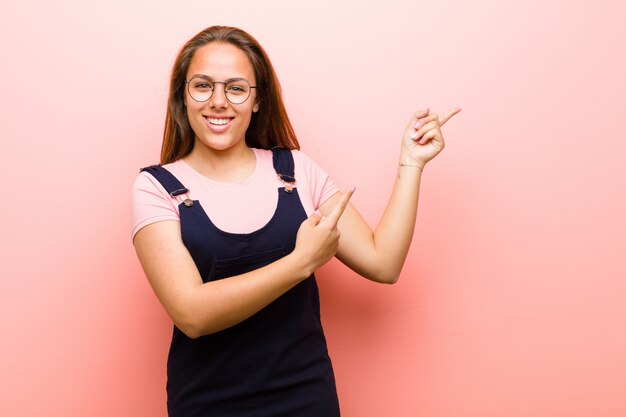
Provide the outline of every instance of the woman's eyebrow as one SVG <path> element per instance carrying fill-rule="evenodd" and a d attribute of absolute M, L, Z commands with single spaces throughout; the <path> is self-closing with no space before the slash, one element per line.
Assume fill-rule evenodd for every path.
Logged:
<path fill-rule="evenodd" d="M 209 76 L 204 74 L 193 74 L 189 79 L 198 78 L 202 78 L 204 79 L 211 80 L 213 79 Z"/>
<path fill-rule="evenodd" d="M 194 74 L 188 79 L 199 78 L 205 79 L 208 80 L 213 81 L 215 80 L 211 77 L 207 75 L 203 74 Z M 226 82 L 241 80 L 250 81 L 245 78 L 241 77 L 232 77 L 225 80 L 223 81 Z"/>

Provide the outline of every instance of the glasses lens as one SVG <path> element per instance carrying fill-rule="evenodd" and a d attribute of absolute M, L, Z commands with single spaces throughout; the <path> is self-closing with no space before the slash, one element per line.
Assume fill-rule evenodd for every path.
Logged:
<path fill-rule="evenodd" d="M 215 84 L 223 84 L 226 97 L 232 104 L 240 104 L 246 101 L 250 95 L 251 88 L 249 83 L 244 79 L 234 79 L 225 84 L 220 82 L 216 83 L 202 77 L 194 77 L 188 83 L 188 90 L 191 97 L 198 102 L 204 102 L 210 99 L 214 92 Z"/>
<path fill-rule="evenodd" d="M 225 86 L 225 93 L 227 98 L 231 103 L 236 104 L 240 104 L 246 101 L 250 94 L 251 89 L 249 84 L 246 80 L 240 79 L 229 81 Z"/>
<path fill-rule="evenodd" d="M 214 84 L 210 81 L 204 78 L 200 78 L 196 77 L 191 79 L 188 84 L 188 90 L 190 95 L 195 101 L 202 102 L 207 101 L 211 97 L 214 88 Z"/>

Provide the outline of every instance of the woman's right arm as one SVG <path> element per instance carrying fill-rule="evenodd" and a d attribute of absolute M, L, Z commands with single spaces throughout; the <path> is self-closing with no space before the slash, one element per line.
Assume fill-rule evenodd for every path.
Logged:
<path fill-rule="evenodd" d="M 349 192 L 341 195 L 340 202 L 327 218 L 316 213 L 303 222 L 298 231 L 295 248 L 290 254 L 264 267 L 244 274 L 204 283 L 192 258 L 182 241 L 179 221 L 162 221 L 145 226 L 135 235 L 134 244 L 140 262 L 153 290 L 176 326 L 188 336 L 194 338 L 228 328 L 248 318 L 308 277 L 319 267 L 333 257 L 337 249 L 339 234 L 336 225 L 353 193 Z"/>

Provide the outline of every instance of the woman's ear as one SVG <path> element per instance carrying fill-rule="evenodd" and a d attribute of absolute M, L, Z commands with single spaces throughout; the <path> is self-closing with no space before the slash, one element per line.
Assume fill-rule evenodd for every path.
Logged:
<path fill-rule="evenodd" d="M 260 106 L 259 101 L 256 97 L 255 99 L 255 103 L 254 103 L 252 111 L 255 113 L 258 112 Z"/>

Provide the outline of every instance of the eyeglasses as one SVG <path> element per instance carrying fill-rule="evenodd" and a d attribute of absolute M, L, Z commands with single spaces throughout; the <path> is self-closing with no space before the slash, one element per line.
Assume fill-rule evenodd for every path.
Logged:
<path fill-rule="evenodd" d="M 215 84 L 224 84 L 224 92 L 227 100 L 233 104 L 243 104 L 249 97 L 253 88 L 257 88 L 257 86 L 251 86 L 247 80 L 240 78 L 229 79 L 225 82 L 219 82 L 213 81 L 203 76 L 196 76 L 186 82 L 188 92 L 191 98 L 197 102 L 207 102 L 212 96 L 215 89 Z"/>

